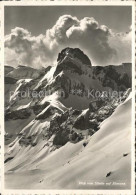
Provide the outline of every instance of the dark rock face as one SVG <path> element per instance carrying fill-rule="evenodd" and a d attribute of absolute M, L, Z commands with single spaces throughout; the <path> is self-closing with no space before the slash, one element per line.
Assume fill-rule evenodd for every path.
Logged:
<path fill-rule="evenodd" d="M 10 157 L 8 158 L 3 162 L 6 163 L 14 158 L 15 157 Z"/>
<path fill-rule="evenodd" d="M 51 68 L 51 66 L 46 67 L 43 71 L 45 75 Z"/>
<path fill-rule="evenodd" d="M 24 119 L 28 118 L 28 116 L 29 118 L 31 114 L 31 110 L 29 109 L 20 109 L 22 110 L 17 110 L 10 112 L 10 111 L 5 114 L 5 119 L 6 121 L 9 120 Z"/>
<path fill-rule="evenodd" d="M 5 77 L 4 79 L 4 83 L 7 84 L 15 84 L 17 81 L 17 79 L 9 77 Z"/>
<path fill-rule="evenodd" d="M 102 85 L 105 87 L 109 87 L 114 90 L 116 88 L 115 84 L 117 85 L 119 90 L 126 90 L 127 88 L 131 88 L 132 84 L 132 80 L 131 76 L 132 68 L 131 63 L 126 63 L 119 66 L 115 66 L 111 65 L 103 67 L 102 66 L 98 66 L 92 67 L 92 69 L 94 77 L 95 78 L 99 77 L 100 74 L 103 74 L 103 78 L 101 78 Z"/>
<path fill-rule="evenodd" d="M 43 111 L 41 110 L 43 110 L 48 106 L 51 104 L 49 102 L 45 102 L 45 104 L 41 105 L 37 104 L 32 107 L 33 111 L 34 111 L 35 115 L 37 115 Z"/>
<path fill-rule="evenodd" d="M 63 70 L 70 70 L 74 72 L 79 74 L 80 76 L 82 73 L 82 72 L 81 68 L 77 66 L 77 65 L 72 62 L 74 61 L 71 61 L 71 58 L 69 61 L 67 60 L 62 63 L 59 64 L 55 73 L 55 75 L 56 75 Z"/>
<path fill-rule="evenodd" d="M 51 116 L 55 113 L 59 113 L 59 109 L 56 108 L 52 106 L 49 106 L 46 110 L 46 111 L 42 113 L 42 112 L 38 115 L 37 115 L 35 119 L 38 120 L 45 119 Z"/>
<path fill-rule="evenodd" d="M 80 111 L 76 109 L 72 111 L 72 116 L 77 116 L 81 114 L 81 111 Z"/>
<path fill-rule="evenodd" d="M 83 116 L 82 116 L 76 120 L 74 124 L 74 128 L 85 130 L 87 128 L 89 128 L 89 124 L 87 119 Z"/>
<path fill-rule="evenodd" d="M 62 50 L 61 53 L 59 53 L 57 61 L 58 62 L 56 70 L 54 75 L 56 76 L 58 74 L 63 70 L 63 71 L 68 70 L 79 74 L 80 76 L 83 73 L 82 68 L 82 64 L 86 66 L 87 67 L 91 68 L 92 66 L 90 59 L 78 48 L 66 48 Z"/>
<path fill-rule="evenodd" d="M 83 51 L 82 51 L 78 48 L 69 48 L 69 47 L 64 49 L 60 52 L 62 53 L 59 53 L 57 61 L 59 62 L 63 62 L 61 61 L 63 60 L 65 56 L 67 56 L 71 58 L 75 58 L 79 59 L 82 63 L 87 65 L 90 66 L 91 66 L 91 62 L 89 58 L 88 59 L 87 55 L 84 54 Z"/>
<path fill-rule="evenodd" d="M 25 146 L 26 147 L 30 145 L 33 147 L 37 145 L 36 140 L 35 142 L 35 137 L 36 139 L 37 135 L 33 135 L 31 136 L 27 136 L 29 137 L 22 136 L 20 140 L 19 139 L 19 143 L 21 146 Z"/>
<path fill-rule="evenodd" d="M 89 110 L 88 110 L 85 115 L 82 115 L 77 118 L 73 126 L 74 128 L 84 130 L 89 128 Z"/>
<path fill-rule="evenodd" d="M 99 127 L 98 129 L 99 124 L 96 118 L 92 118 L 90 110 L 89 109 L 85 115 L 80 115 L 75 121 L 73 126 L 74 128 L 79 129 L 83 131 L 88 129 L 92 129 L 91 133 L 93 134 L 95 132 L 99 129 Z"/>
<path fill-rule="evenodd" d="M 105 101 L 104 101 L 100 99 L 100 101 L 98 98 L 98 100 L 90 102 L 89 107 L 90 112 L 94 112 L 98 110 L 100 108 L 105 104 Z"/>
<path fill-rule="evenodd" d="M 57 132 L 57 134 L 56 134 L 54 139 L 53 142 L 54 145 L 59 145 L 63 146 L 64 145 L 69 141 L 69 135 L 68 137 L 69 133 L 65 131 L 63 131 L 59 130 L 61 131 Z"/>
<path fill-rule="evenodd" d="M 10 66 L 4 66 L 4 74 L 5 76 L 10 72 L 14 70 L 14 68 Z"/>

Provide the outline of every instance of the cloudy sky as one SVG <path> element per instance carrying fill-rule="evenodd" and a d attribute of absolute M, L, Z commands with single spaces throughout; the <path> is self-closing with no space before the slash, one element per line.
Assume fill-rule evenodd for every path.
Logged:
<path fill-rule="evenodd" d="M 26 6 L 22 7 L 16 6 L 9 6 L 5 8 L 5 64 L 11 65 L 15 67 L 19 64 L 23 64 L 37 68 L 44 66 L 53 65 L 55 62 L 58 54 L 64 47 L 78 47 L 84 51 L 88 55 L 91 60 L 93 65 L 119 64 L 123 62 L 131 62 L 131 6 L 89 6 L 85 7 L 75 6 L 43 6 L 34 6 L 36 7 Z"/>

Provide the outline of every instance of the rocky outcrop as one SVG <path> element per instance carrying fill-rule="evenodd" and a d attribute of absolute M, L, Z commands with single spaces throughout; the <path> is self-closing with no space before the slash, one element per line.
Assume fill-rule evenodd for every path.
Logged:
<path fill-rule="evenodd" d="M 7 111 L 5 114 L 5 119 L 6 121 L 10 120 L 25 119 L 29 117 L 30 117 L 32 112 L 31 113 L 31 109 L 27 108 L 29 109 L 23 109 L 12 111 Z"/>
<path fill-rule="evenodd" d="M 62 111 L 57 108 L 53 106 L 49 105 L 49 106 L 45 108 L 42 112 L 37 115 L 35 119 L 38 120 L 44 119 L 48 118 L 52 116 L 56 113 L 62 113 L 60 112 Z"/>

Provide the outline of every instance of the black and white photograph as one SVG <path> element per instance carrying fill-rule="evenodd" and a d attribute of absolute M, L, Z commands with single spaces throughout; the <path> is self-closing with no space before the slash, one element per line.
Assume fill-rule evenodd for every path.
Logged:
<path fill-rule="evenodd" d="M 132 135 L 134 132 L 132 116 L 133 110 L 132 103 L 134 94 L 133 89 L 133 62 L 132 39 L 133 29 L 132 10 L 133 6 L 131 4 L 113 5 L 81 5 L 77 3 L 73 5 L 16 5 L 4 6 L 4 131 L 4 181 L 5 189 L 24 190 L 126 190 L 132 190 L 133 171 L 132 162 L 133 154 L 132 150 L 133 140 Z"/>

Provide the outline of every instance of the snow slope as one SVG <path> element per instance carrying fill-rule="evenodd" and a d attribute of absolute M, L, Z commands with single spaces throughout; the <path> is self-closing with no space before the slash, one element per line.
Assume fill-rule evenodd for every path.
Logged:
<path fill-rule="evenodd" d="M 130 177 L 131 167 L 130 163 L 131 153 L 131 113 L 131 97 L 130 97 L 116 109 L 113 114 L 100 125 L 100 130 L 97 132 L 87 140 L 83 140 L 75 144 L 68 142 L 67 144 L 51 153 L 49 151 L 50 147 L 41 149 L 42 143 L 33 150 L 34 148 L 24 147 L 23 155 L 18 152 L 16 155 L 16 158 L 6 163 L 6 188 L 10 188 L 41 189 L 87 189 L 130 189 Z M 14 147 L 10 149 L 11 153 L 18 147 L 13 146 Z M 83 145 L 84 142 L 89 142 L 85 148 Z M 32 158 L 28 158 L 29 153 L 33 154 Z M 106 186 L 107 182 L 111 183 Z"/>

